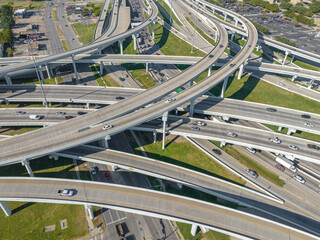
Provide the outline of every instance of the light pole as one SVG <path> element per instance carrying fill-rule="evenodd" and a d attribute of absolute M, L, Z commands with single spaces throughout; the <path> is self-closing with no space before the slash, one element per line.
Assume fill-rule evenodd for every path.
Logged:
<path fill-rule="evenodd" d="M 193 37 L 192 46 L 191 53 L 193 53 L 194 44 L 195 32 L 195 27 L 194 25 L 194 30 Z"/>
<path fill-rule="evenodd" d="M 44 91 L 42 86 L 42 82 L 39 76 L 38 70 L 36 66 L 35 60 L 35 56 L 31 57 L 33 58 L 33 61 L 34 65 L 38 80 L 39 81 L 42 93 L 42 95 L 43 95 L 46 108 L 48 108 L 48 106 Z"/>

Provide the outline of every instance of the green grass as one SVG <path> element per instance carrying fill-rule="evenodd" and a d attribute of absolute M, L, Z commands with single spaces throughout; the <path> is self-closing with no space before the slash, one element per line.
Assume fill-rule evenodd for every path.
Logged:
<path fill-rule="evenodd" d="M 186 16 L 186 20 L 191 24 L 193 28 L 195 28 L 198 33 L 211 44 L 214 46 L 216 45 L 216 42 L 206 34 L 194 25 L 192 21 L 187 17 Z"/>
<path fill-rule="evenodd" d="M 106 75 L 106 71 L 105 70 L 103 74 L 101 79 L 99 72 L 98 74 L 98 70 L 100 69 L 100 65 L 98 64 L 94 64 L 96 65 L 91 65 L 91 70 L 99 86 L 117 87 L 121 87 L 121 85 L 110 76 L 107 73 Z"/>
<path fill-rule="evenodd" d="M 203 239 L 212 240 L 229 240 L 230 238 L 230 236 L 214 231 L 210 230 L 210 231 L 204 234 L 200 231 L 199 230 L 201 229 L 198 229 L 196 236 L 192 236 L 191 233 L 191 224 L 182 223 L 180 222 L 176 222 L 176 224 L 178 227 L 185 240 L 199 240 Z"/>
<path fill-rule="evenodd" d="M 4 135 L 9 135 L 13 136 L 18 134 L 22 134 L 28 132 L 36 130 L 42 127 L 10 127 L 7 132 L 0 133 Z"/>
<path fill-rule="evenodd" d="M 31 103 L 27 103 L 23 102 L 24 103 L 11 103 L 7 105 L 8 104 L 0 104 L 0 108 L 32 108 L 45 107 L 44 105 L 40 104 Z M 60 104 L 51 104 L 53 105 L 49 106 L 50 107 L 60 107 Z"/>
<path fill-rule="evenodd" d="M 45 81 L 46 84 L 56 84 L 55 79 L 53 78 L 46 78 Z"/>
<path fill-rule="evenodd" d="M 93 41 L 95 25 L 97 24 L 84 25 L 80 23 L 76 23 L 71 25 L 75 32 L 79 37 L 78 36 L 79 41 L 83 43 L 83 44 L 87 44 Z"/>
<path fill-rule="evenodd" d="M 53 21 L 58 21 L 57 15 L 56 14 L 56 10 L 53 10 L 52 13 L 52 17 Z"/>
<path fill-rule="evenodd" d="M 94 77 L 95 77 L 97 82 L 99 86 L 106 86 L 105 82 L 104 82 L 103 78 L 101 78 L 99 74 L 97 69 L 98 65 L 99 64 L 95 64 L 94 66 L 94 64 L 90 66 L 92 72 Z"/>
<path fill-rule="evenodd" d="M 234 38 L 234 42 L 242 47 L 243 47 L 246 41 L 247 40 L 245 40 L 240 37 L 236 38 Z"/>
<path fill-rule="evenodd" d="M 170 33 L 168 30 L 158 23 L 156 23 L 155 26 L 155 37 L 154 42 L 159 45 L 160 48 L 162 52 L 166 55 L 190 56 L 198 56 L 202 57 L 206 55 L 198 49 L 194 48 L 194 50 L 192 54 L 191 51 L 191 45 L 185 42 L 181 39 Z M 152 31 L 152 26 L 149 26 L 149 29 L 151 33 Z"/>
<path fill-rule="evenodd" d="M 184 138 L 180 137 L 175 141 L 167 141 L 166 148 L 162 151 L 162 142 L 158 140 L 155 144 L 151 142 L 152 134 L 142 133 L 142 137 L 144 142 L 143 147 L 147 153 L 150 158 L 156 159 L 165 162 L 180 166 L 200 172 L 223 179 L 242 185 L 246 182 L 240 178 L 227 170 L 217 163 L 204 153 L 197 148 L 191 143 Z M 141 150 L 135 145 L 133 140 L 129 137 L 129 141 L 134 150 L 136 154 L 141 154 Z M 140 133 L 136 133 L 139 135 Z"/>
<path fill-rule="evenodd" d="M 85 216 L 84 207 L 80 205 L 53 204 L 39 203 L 7 202 L 13 214 L 9 217 L 5 217 L 4 212 L 0 210 L 1 239 L 12 240 L 18 239 L 25 240 L 31 239 L 35 240 L 39 239 L 72 239 L 82 237 L 88 233 L 88 228 Z M 73 162 L 71 159 L 61 158 L 57 161 L 48 159 L 48 157 L 45 157 L 33 160 L 30 163 L 36 177 L 43 177 L 76 178 Z M 0 176 L 28 176 L 25 168 L 20 164 L 15 164 L 0 168 Z M 56 224 L 56 230 L 51 232 L 43 233 L 43 228 L 48 225 L 52 225 Z M 60 220 L 62 220 L 67 219 L 68 228 L 62 231 L 60 228 Z M 87 168 L 86 172 L 89 173 Z"/>
<path fill-rule="evenodd" d="M 45 4 L 44 2 L 32 1 L 34 2 L 22 1 L 1 1 L 1 5 L 6 5 L 10 2 L 14 3 L 12 4 L 14 10 L 15 10 L 23 8 L 30 8 L 31 5 L 31 9 L 38 9 L 42 8 L 42 10 L 45 6 Z"/>
<path fill-rule="evenodd" d="M 61 40 L 64 50 L 66 51 L 70 49 L 68 44 L 67 41 L 68 40 Z"/>
<path fill-rule="evenodd" d="M 152 87 L 156 85 L 156 83 L 149 73 L 147 72 L 146 71 L 146 67 L 141 63 L 136 64 L 130 63 L 126 63 L 124 64 L 120 64 L 128 70 L 133 77 L 134 78 L 138 81 L 143 84 L 143 89 L 147 89 Z"/>
<path fill-rule="evenodd" d="M 294 109 L 320 114 L 319 102 L 306 98 L 302 96 L 285 90 L 277 87 L 273 85 L 251 76 L 247 75 L 243 77 L 239 80 L 236 78 L 237 72 L 235 77 L 230 77 L 225 95 L 225 97 L 236 99 L 268 104 Z M 209 91 L 216 96 L 220 96 L 222 83 L 221 83 L 216 86 Z"/>
<path fill-rule="evenodd" d="M 171 11 L 169 6 L 162 0 L 158 0 L 160 1 L 157 1 L 164 9 L 168 14 L 170 17 L 170 11 Z M 172 15 L 171 15 L 174 22 L 175 22 L 180 26 L 182 26 L 182 24 L 178 19 L 172 10 Z M 170 19 L 165 19 L 167 20 L 166 22 L 170 24 Z"/>
<path fill-rule="evenodd" d="M 127 37 L 123 43 L 123 54 L 137 54 L 137 50 L 134 50 L 134 42 L 132 38 L 133 37 Z M 120 46 L 119 48 L 118 43 L 117 43 L 113 45 L 113 50 L 115 54 L 120 54 Z"/>

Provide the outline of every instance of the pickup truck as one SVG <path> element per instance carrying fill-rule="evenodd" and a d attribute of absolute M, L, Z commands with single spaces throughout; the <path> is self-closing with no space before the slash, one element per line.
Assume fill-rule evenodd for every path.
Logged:
<path fill-rule="evenodd" d="M 64 189 L 62 190 L 58 190 L 58 194 L 61 196 L 69 196 L 69 197 L 73 196 L 74 193 L 73 190 Z"/>

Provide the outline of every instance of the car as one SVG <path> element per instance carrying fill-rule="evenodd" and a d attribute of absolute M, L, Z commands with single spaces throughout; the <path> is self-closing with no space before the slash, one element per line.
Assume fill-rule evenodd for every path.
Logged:
<path fill-rule="evenodd" d="M 278 137 L 273 137 L 269 138 L 269 141 L 279 144 L 282 142 Z"/>
<path fill-rule="evenodd" d="M 247 150 L 252 153 L 256 153 L 257 150 L 253 148 L 248 147 Z"/>
<path fill-rule="evenodd" d="M 66 27 L 68 27 L 67 23 L 65 26 Z"/>
<path fill-rule="evenodd" d="M 221 48 L 225 47 L 221 44 L 218 46 Z"/>
<path fill-rule="evenodd" d="M 23 115 L 27 113 L 24 111 L 18 111 L 14 113 L 16 114 L 14 115 Z"/>
<path fill-rule="evenodd" d="M 58 190 L 58 194 L 61 196 L 66 196 L 70 197 L 74 195 L 74 191 L 69 189 L 64 189 L 62 190 Z"/>
<path fill-rule="evenodd" d="M 311 123 L 306 123 L 308 122 L 304 123 L 305 126 L 309 127 L 313 127 L 315 126 Z"/>
<path fill-rule="evenodd" d="M 277 112 L 277 110 L 273 108 L 267 108 L 267 111 L 272 112 Z"/>
<path fill-rule="evenodd" d="M 220 150 L 216 149 L 212 149 L 212 150 L 215 154 L 220 155 L 222 154 Z"/>
<path fill-rule="evenodd" d="M 105 125 L 103 128 L 103 130 L 107 130 L 112 128 L 114 126 L 112 125 Z"/>
<path fill-rule="evenodd" d="M 204 126 L 208 125 L 204 122 L 200 121 L 195 121 L 194 120 L 193 125 Z"/>
<path fill-rule="evenodd" d="M 76 113 L 79 115 L 85 115 L 86 113 L 87 112 L 80 111 Z"/>
<path fill-rule="evenodd" d="M 227 135 L 227 136 L 232 137 L 237 137 L 238 135 L 237 134 L 232 132 L 228 132 Z"/>
<path fill-rule="evenodd" d="M 285 171 L 284 165 L 283 167 L 281 164 L 276 164 L 275 167 L 281 171 Z"/>
<path fill-rule="evenodd" d="M 68 120 L 74 118 L 74 116 L 65 116 L 65 119 Z"/>
<path fill-rule="evenodd" d="M 301 117 L 303 118 L 310 119 L 311 117 L 311 116 L 306 114 L 302 114 Z"/>
<path fill-rule="evenodd" d="M 57 115 L 65 115 L 67 113 L 63 112 L 56 112 Z"/>
<path fill-rule="evenodd" d="M 307 144 L 308 147 L 311 148 L 318 150 L 320 150 L 320 147 L 314 144 Z"/>
<path fill-rule="evenodd" d="M 95 167 L 92 167 L 91 170 L 92 175 L 96 175 L 96 171 Z"/>
<path fill-rule="evenodd" d="M 110 177 L 108 174 L 109 173 L 105 173 L 105 177 L 107 181 L 108 179 L 109 181 Z"/>
<path fill-rule="evenodd" d="M 302 183 L 302 184 L 306 183 L 306 181 L 302 176 L 298 175 L 294 176 L 294 179 L 300 183 Z"/>
<path fill-rule="evenodd" d="M 230 64 L 230 67 L 234 67 L 236 65 L 234 64 Z"/>
<path fill-rule="evenodd" d="M 116 98 L 117 100 L 121 100 L 125 98 L 124 97 L 118 96 Z"/>
<path fill-rule="evenodd" d="M 210 53 L 209 58 L 213 58 L 215 56 L 211 54 Z"/>
<path fill-rule="evenodd" d="M 7 90 L 7 93 L 13 93 L 13 90 Z"/>
<path fill-rule="evenodd" d="M 171 98 L 169 99 L 168 99 L 164 102 L 166 103 L 170 103 L 176 100 L 175 98 Z"/>
<path fill-rule="evenodd" d="M 31 114 L 33 115 L 29 115 L 29 118 L 32 120 L 39 120 L 43 117 L 39 115 Z"/>
<path fill-rule="evenodd" d="M 289 145 L 289 148 L 293 150 L 299 150 L 299 148 L 297 146 L 293 145 Z"/>
<path fill-rule="evenodd" d="M 258 176 L 258 174 L 254 171 L 250 169 L 246 169 L 246 173 L 253 177 L 253 178 L 257 178 Z"/>

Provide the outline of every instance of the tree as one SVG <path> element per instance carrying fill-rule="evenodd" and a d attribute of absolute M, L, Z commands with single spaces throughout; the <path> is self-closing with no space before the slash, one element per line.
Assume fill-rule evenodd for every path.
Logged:
<path fill-rule="evenodd" d="M 273 12 L 280 10 L 279 9 L 279 5 L 277 4 L 269 4 L 269 10 Z"/>
<path fill-rule="evenodd" d="M 295 16 L 295 12 L 292 10 L 287 10 L 289 11 L 284 11 L 283 14 L 291 18 L 294 18 Z"/>
<path fill-rule="evenodd" d="M 6 5 L 2 5 L 0 9 L 0 14 L 2 17 L 7 16 L 8 16 L 12 17 L 13 15 L 13 10 L 12 6 Z"/>
<path fill-rule="evenodd" d="M 292 8 L 292 4 L 291 3 L 287 3 L 285 2 L 280 4 L 280 8 L 287 9 L 288 10 Z"/>
<path fill-rule="evenodd" d="M 312 25 L 314 24 L 314 20 L 312 19 L 310 19 L 300 14 L 301 15 L 297 15 L 296 18 L 297 21 L 308 25 Z"/>
<path fill-rule="evenodd" d="M 7 29 L 0 32 L 0 41 L 2 41 L 4 43 L 8 44 L 12 42 L 13 40 L 13 34 L 11 29 Z"/>
<path fill-rule="evenodd" d="M 309 6 L 309 10 L 313 13 L 317 13 L 320 12 L 320 5 L 316 4 L 312 4 Z"/>
<path fill-rule="evenodd" d="M 89 9 L 85 7 L 85 8 L 82 9 L 83 12 L 85 12 L 89 11 Z"/>
<path fill-rule="evenodd" d="M 13 27 L 14 23 L 13 17 L 11 16 L 4 16 L 2 15 L 0 22 L 0 28 L 5 29 L 11 29 Z"/>
<path fill-rule="evenodd" d="M 13 49 L 9 47 L 6 49 L 7 55 L 9 57 L 13 56 Z"/>
<path fill-rule="evenodd" d="M 95 16 L 99 16 L 101 12 L 101 9 L 97 9 L 94 13 Z"/>
<path fill-rule="evenodd" d="M 95 8 L 95 7 L 94 3 L 91 3 L 90 6 L 91 8 Z"/>

